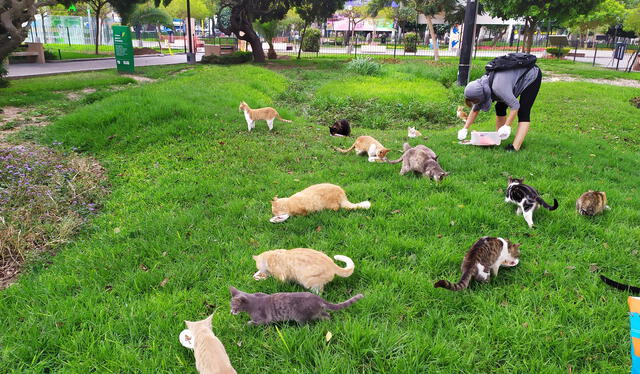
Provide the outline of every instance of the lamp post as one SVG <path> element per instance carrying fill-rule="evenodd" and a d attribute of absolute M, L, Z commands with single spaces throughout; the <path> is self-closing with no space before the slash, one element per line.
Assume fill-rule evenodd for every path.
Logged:
<path fill-rule="evenodd" d="M 187 54 L 187 63 L 190 64 L 195 64 L 196 60 L 196 58 L 195 53 L 193 48 L 192 31 L 191 25 L 190 4 L 190 0 L 186 0 L 187 10 L 187 23 L 188 41 L 189 39 L 188 45 L 189 51 Z"/>
<path fill-rule="evenodd" d="M 477 10 L 477 0 L 467 0 L 467 4 L 465 10 L 464 26 L 462 43 L 459 64 L 457 82 L 458 86 L 464 86 L 468 83 L 471 66 L 470 64 L 474 41 Z"/>
<path fill-rule="evenodd" d="M 396 52 L 398 33 L 398 19 L 397 14 L 394 20 L 394 25 L 393 25 L 395 30 L 394 31 L 394 60 L 396 57 Z M 395 10 L 394 11 L 400 6 L 394 1 L 392 1 L 391 7 Z"/>

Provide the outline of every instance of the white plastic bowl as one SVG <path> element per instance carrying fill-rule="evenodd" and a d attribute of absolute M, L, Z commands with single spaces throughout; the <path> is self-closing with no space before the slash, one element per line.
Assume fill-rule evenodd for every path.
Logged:
<path fill-rule="evenodd" d="M 481 132 L 471 131 L 471 144 L 478 146 L 496 146 L 501 144 L 501 140 L 497 132 Z"/>

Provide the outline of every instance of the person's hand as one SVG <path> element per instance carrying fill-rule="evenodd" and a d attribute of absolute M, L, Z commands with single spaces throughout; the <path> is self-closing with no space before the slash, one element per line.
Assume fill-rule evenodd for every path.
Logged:
<path fill-rule="evenodd" d="M 511 131 L 511 127 L 507 125 L 504 125 L 498 129 L 498 134 L 499 138 L 503 140 L 509 138 Z"/>
<path fill-rule="evenodd" d="M 458 131 L 458 140 L 460 140 L 461 141 L 466 139 L 468 134 L 468 130 L 466 128 L 462 128 L 462 129 Z"/>

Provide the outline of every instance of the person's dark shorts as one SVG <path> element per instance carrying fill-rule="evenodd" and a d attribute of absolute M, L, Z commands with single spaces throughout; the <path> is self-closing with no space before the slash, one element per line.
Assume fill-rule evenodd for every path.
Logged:
<path fill-rule="evenodd" d="M 518 113 L 518 122 L 530 122 L 530 115 L 531 109 L 534 103 L 541 85 L 542 79 L 542 74 L 540 68 L 536 79 L 528 86 L 525 89 L 520 96 L 519 100 L 520 106 Z M 497 117 L 498 116 L 506 116 L 508 106 L 503 102 L 497 101 L 495 107 Z"/>

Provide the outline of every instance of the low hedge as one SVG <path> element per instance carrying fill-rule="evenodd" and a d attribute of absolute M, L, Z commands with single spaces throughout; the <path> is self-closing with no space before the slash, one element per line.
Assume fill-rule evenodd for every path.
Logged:
<path fill-rule="evenodd" d="M 251 61 L 253 57 L 252 52 L 243 52 L 239 51 L 231 54 L 223 55 L 220 56 L 214 55 L 203 56 L 201 62 L 207 64 L 217 64 L 224 65 L 239 64 Z"/>
<path fill-rule="evenodd" d="M 407 52 L 413 53 L 417 52 L 417 34 L 414 32 L 409 32 L 404 35 L 404 51 Z"/>
<path fill-rule="evenodd" d="M 305 33 L 304 39 L 302 42 L 302 51 L 307 52 L 319 52 L 320 48 L 320 39 L 321 35 L 320 31 L 314 28 L 308 28 Z"/>
<path fill-rule="evenodd" d="M 569 53 L 571 49 L 569 48 L 547 47 L 549 48 L 546 48 L 546 52 L 554 56 L 555 57 L 560 58 L 564 56 Z"/>

